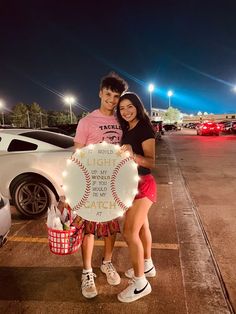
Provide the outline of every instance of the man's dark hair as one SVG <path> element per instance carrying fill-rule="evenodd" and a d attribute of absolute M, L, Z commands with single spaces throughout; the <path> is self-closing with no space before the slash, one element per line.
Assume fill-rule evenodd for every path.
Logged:
<path fill-rule="evenodd" d="M 106 88 L 118 93 L 121 95 L 123 92 L 127 91 L 128 87 L 128 86 L 127 82 L 117 75 L 116 73 L 112 72 L 106 76 L 101 79 L 100 88 L 101 91 L 104 88 Z"/>

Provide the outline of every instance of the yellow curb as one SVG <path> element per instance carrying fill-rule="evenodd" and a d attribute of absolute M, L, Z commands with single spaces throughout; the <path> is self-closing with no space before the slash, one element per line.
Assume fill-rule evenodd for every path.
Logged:
<path fill-rule="evenodd" d="M 48 243 L 48 239 L 45 237 L 25 237 L 15 236 L 13 237 L 8 237 L 8 241 L 13 242 L 36 243 Z M 167 250 L 177 250 L 179 249 L 179 245 L 178 244 L 160 243 L 153 243 L 152 245 L 152 249 Z M 123 241 L 116 241 L 115 243 L 115 247 L 127 247 L 127 244 Z M 104 241 L 102 240 L 95 240 L 95 246 L 100 247 L 100 246 L 104 246 Z"/>

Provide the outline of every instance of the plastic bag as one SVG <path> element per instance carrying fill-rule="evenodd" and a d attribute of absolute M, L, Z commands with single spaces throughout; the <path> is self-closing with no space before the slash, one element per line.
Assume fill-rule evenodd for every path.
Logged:
<path fill-rule="evenodd" d="M 63 227 L 61 221 L 61 213 L 53 204 L 48 210 L 47 222 L 46 223 L 48 228 L 56 229 L 59 230 L 63 230 Z"/>

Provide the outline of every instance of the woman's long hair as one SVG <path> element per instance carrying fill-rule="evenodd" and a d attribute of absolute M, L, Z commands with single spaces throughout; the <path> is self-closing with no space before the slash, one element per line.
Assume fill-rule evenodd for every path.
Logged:
<path fill-rule="evenodd" d="M 120 97 L 119 102 L 117 106 L 117 111 L 116 111 L 118 122 L 119 120 L 119 122 L 124 135 L 128 130 L 129 128 L 129 123 L 125 120 L 122 117 L 120 111 L 120 104 L 124 99 L 128 99 L 136 109 L 137 111 L 137 119 L 144 122 L 152 128 L 152 126 L 150 120 L 142 102 L 138 96 L 138 95 L 132 92 L 127 92 Z"/>

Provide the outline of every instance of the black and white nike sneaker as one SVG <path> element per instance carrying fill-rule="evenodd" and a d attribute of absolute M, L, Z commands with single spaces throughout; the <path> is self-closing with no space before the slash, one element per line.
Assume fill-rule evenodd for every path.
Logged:
<path fill-rule="evenodd" d="M 127 303 L 135 301 L 149 294 L 152 290 L 151 286 L 148 281 L 146 283 L 143 288 L 139 289 L 136 287 L 135 280 L 133 279 L 129 281 L 129 283 L 128 287 L 119 294 L 118 295 L 118 300 L 121 302 Z"/>
<path fill-rule="evenodd" d="M 144 269 L 144 273 L 145 277 L 155 277 L 156 275 L 156 270 L 154 265 L 153 265 L 148 269 Z M 125 273 L 125 276 L 128 278 L 133 278 L 134 276 L 134 272 L 133 268 L 128 269 Z"/>

